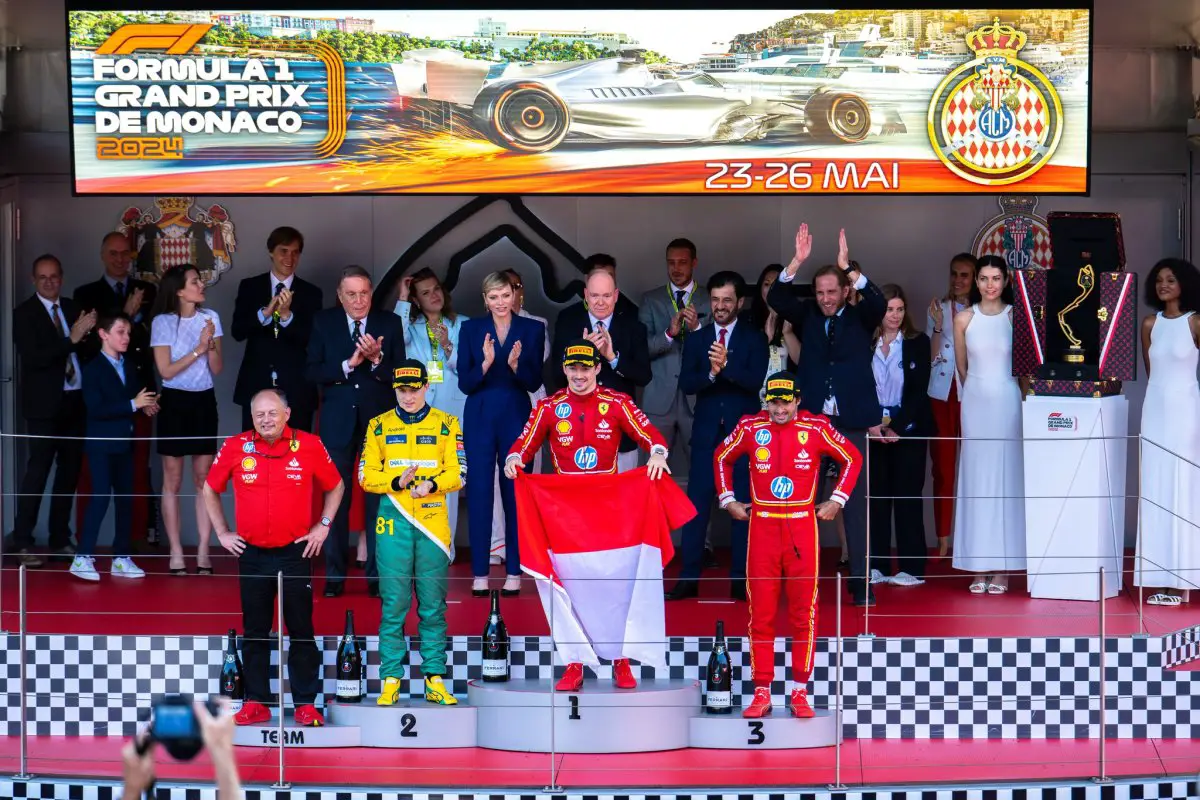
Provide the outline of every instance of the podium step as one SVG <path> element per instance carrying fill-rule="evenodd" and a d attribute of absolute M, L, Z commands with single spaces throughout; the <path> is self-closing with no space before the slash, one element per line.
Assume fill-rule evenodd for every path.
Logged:
<path fill-rule="evenodd" d="M 376 696 L 369 696 L 360 704 L 330 703 L 327 708 L 327 719 L 335 725 L 355 727 L 361 731 L 360 747 L 415 749 L 444 748 L 467 748 L 476 747 L 477 709 L 462 702 L 455 706 L 441 706 L 417 700 L 406 700 L 391 706 L 376 705 Z"/>
<path fill-rule="evenodd" d="M 700 710 L 701 698 L 699 682 L 689 680 L 646 680 L 635 690 L 619 690 L 609 681 L 588 680 L 581 691 L 574 693 L 554 692 L 551 681 L 526 680 L 501 683 L 468 682 L 468 700 L 478 713 L 478 746 L 490 749 L 526 752 L 601 753 L 654 752 L 689 747 L 689 720 Z"/>
<path fill-rule="evenodd" d="M 741 709 L 735 707 L 733 715 L 700 714 L 690 720 L 690 746 L 696 748 L 735 750 L 807 749 L 834 746 L 838 740 L 836 715 L 828 711 L 817 711 L 815 717 L 807 719 L 793 718 L 785 707 L 773 709 L 772 715 L 761 719 L 743 719 L 740 714 Z"/>
<path fill-rule="evenodd" d="M 287 710 L 282 731 L 282 740 L 285 747 L 294 748 L 340 748 L 361 746 L 360 728 L 356 727 L 327 724 L 320 727 L 299 726 L 295 724 L 291 710 Z M 271 721 L 257 725 L 235 726 L 234 746 L 278 748 L 280 744 L 281 734 L 278 718 L 274 716 Z"/>

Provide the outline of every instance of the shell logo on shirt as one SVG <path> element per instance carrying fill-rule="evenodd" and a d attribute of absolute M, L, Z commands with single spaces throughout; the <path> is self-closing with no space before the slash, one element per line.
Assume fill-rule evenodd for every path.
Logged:
<path fill-rule="evenodd" d="M 765 461 L 769 459 L 770 455 L 770 451 L 764 447 L 759 447 L 755 452 L 755 458 L 760 461 Z"/>
<path fill-rule="evenodd" d="M 556 424 L 556 431 L 560 434 L 567 434 L 571 432 L 572 428 L 570 421 L 563 419 Z"/>
<path fill-rule="evenodd" d="M 577 467 L 582 470 L 590 470 L 595 468 L 598 463 L 598 454 L 595 448 L 590 446 L 585 446 L 578 449 L 575 453 L 574 458 L 574 462 Z"/>
<path fill-rule="evenodd" d="M 255 469 L 257 462 L 253 457 L 247 457 L 243 459 L 241 465 L 243 470 L 248 471 Z"/>
<path fill-rule="evenodd" d="M 772 495 L 778 499 L 787 499 L 791 497 L 794 491 L 794 482 L 789 478 L 785 476 L 780 476 L 775 478 L 771 481 L 770 488 Z"/>

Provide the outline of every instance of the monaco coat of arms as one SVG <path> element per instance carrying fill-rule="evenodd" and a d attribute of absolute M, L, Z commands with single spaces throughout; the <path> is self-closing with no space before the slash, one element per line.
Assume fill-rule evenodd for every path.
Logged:
<path fill-rule="evenodd" d="M 236 248 L 234 228 L 228 210 L 216 203 L 206 208 L 196 205 L 194 197 L 183 196 L 155 197 L 154 206 L 144 209 L 132 205 L 124 211 L 116 230 L 128 238 L 130 252 L 134 254 L 136 278 L 156 284 L 166 269 L 185 264 L 195 265 L 206 285 L 214 285 L 232 266 L 232 256 Z"/>

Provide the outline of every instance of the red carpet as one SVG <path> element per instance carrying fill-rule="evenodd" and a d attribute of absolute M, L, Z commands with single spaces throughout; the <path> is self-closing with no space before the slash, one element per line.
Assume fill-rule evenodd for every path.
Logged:
<path fill-rule="evenodd" d="M 215 558 L 217 576 L 167 576 L 167 557 L 138 556 L 139 563 L 153 573 L 141 581 L 114 580 L 105 573 L 99 583 L 87 583 L 69 575 L 64 564 L 28 571 L 28 630 L 35 633 L 209 635 L 242 628 L 234 558 L 226 555 Z M 967 593 L 968 577 L 943 563 L 934 564 L 926 584 L 918 587 L 876 586 L 878 604 L 868 612 L 853 607 L 843 595 L 843 636 L 859 635 L 867 625 L 871 633 L 882 636 L 939 637 L 1090 636 L 1099 632 L 1098 603 L 1032 599 L 1026 594 L 1024 577 L 1015 576 L 1008 595 L 978 596 Z M 748 605 L 729 600 L 724 569 L 710 570 L 700 599 L 667 603 L 667 630 L 670 635 L 711 635 L 719 618 L 732 635 L 747 630 Z M 316 577 L 315 621 L 318 634 L 335 635 L 342 631 L 346 608 L 354 609 L 359 634 L 377 631 L 381 605 L 367 596 L 362 572 L 353 572 L 343 597 L 327 599 L 320 595 L 324 579 Z M 448 614 L 452 635 L 478 635 L 485 621 L 488 600 L 471 597 L 469 561 L 462 554 L 453 569 Z M 546 635 L 549 629 L 532 583 L 527 578 L 521 597 L 503 600 L 503 613 L 512 635 Z M 1137 594 L 1127 570 L 1124 593 L 1106 603 L 1108 634 L 1123 635 L 1138 632 Z M 1173 608 L 1145 606 L 1145 625 L 1150 634 L 1163 634 L 1200 623 L 1200 602 Z M 835 552 L 829 551 L 820 593 L 819 636 L 836 635 Z M 13 631 L 19 628 L 18 571 L 9 567 L 2 574 L 0 629 Z M 493 586 L 499 588 L 503 567 L 493 567 Z M 677 565 L 669 566 L 666 586 L 671 587 Z M 778 624 L 781 634 L 789 630 L 782 614 Z M 107 571 L 108 559 L 98 559 L 97 568 Z"/>
<path fill-rule="evenodd" d="M 926 741 L 849 740 L 842 747 L 842 782 L 846 785 L 1035 781 L 1090 778 L 1099 774 L 1097 740 L 1017 741 L 930 740 Z M 665 787 L 794 786 L 826 785 L 834 782 L 834 748 L 805 751 L 740 751 L 688 750 L 626 755 L 556 755 L 557 781 L 563 787 Z M 540 788 L 549 784 L 551 755 L 501 752 L 479 749 L 409 751 L 356 748 L 331 750 L 288 750 L 285 761 L 287 781 L 297 785 L 453 786 L 457 789 L 503 787 Z M 118 779 L 121 774 L 119 738 L 31 738 L 28 771 L 40 775 L 74 775 Z M 1107 745 L 1108 775 L 1118 777 L 1194 774 L 1200 766 L 1200 741 L 1110 740 Z M 238 748 L 241 779 L 248 784 L 270 785 L 278 779 L 278 750 Z M 160 781 L 208 779 L 212 773 L 205 753 L 189 764 L 178 764 L 159 751 L 157 771 Z M 18 739 L 0 739 L 0 773 L 18 771 Z"/>

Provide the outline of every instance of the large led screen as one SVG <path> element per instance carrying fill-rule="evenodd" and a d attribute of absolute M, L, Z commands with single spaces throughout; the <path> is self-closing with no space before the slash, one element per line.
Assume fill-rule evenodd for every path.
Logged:
<path fill-rule="evenodd" d="M 1090 12 L 1086 7 L 1018 10 L 777 10 L 275 11 L 69 11 L 71 96 L 75 189 L 84 194 L 581 193 L 585 194 L 896 193 L 1080 193 L 1088 191 Z"/>

